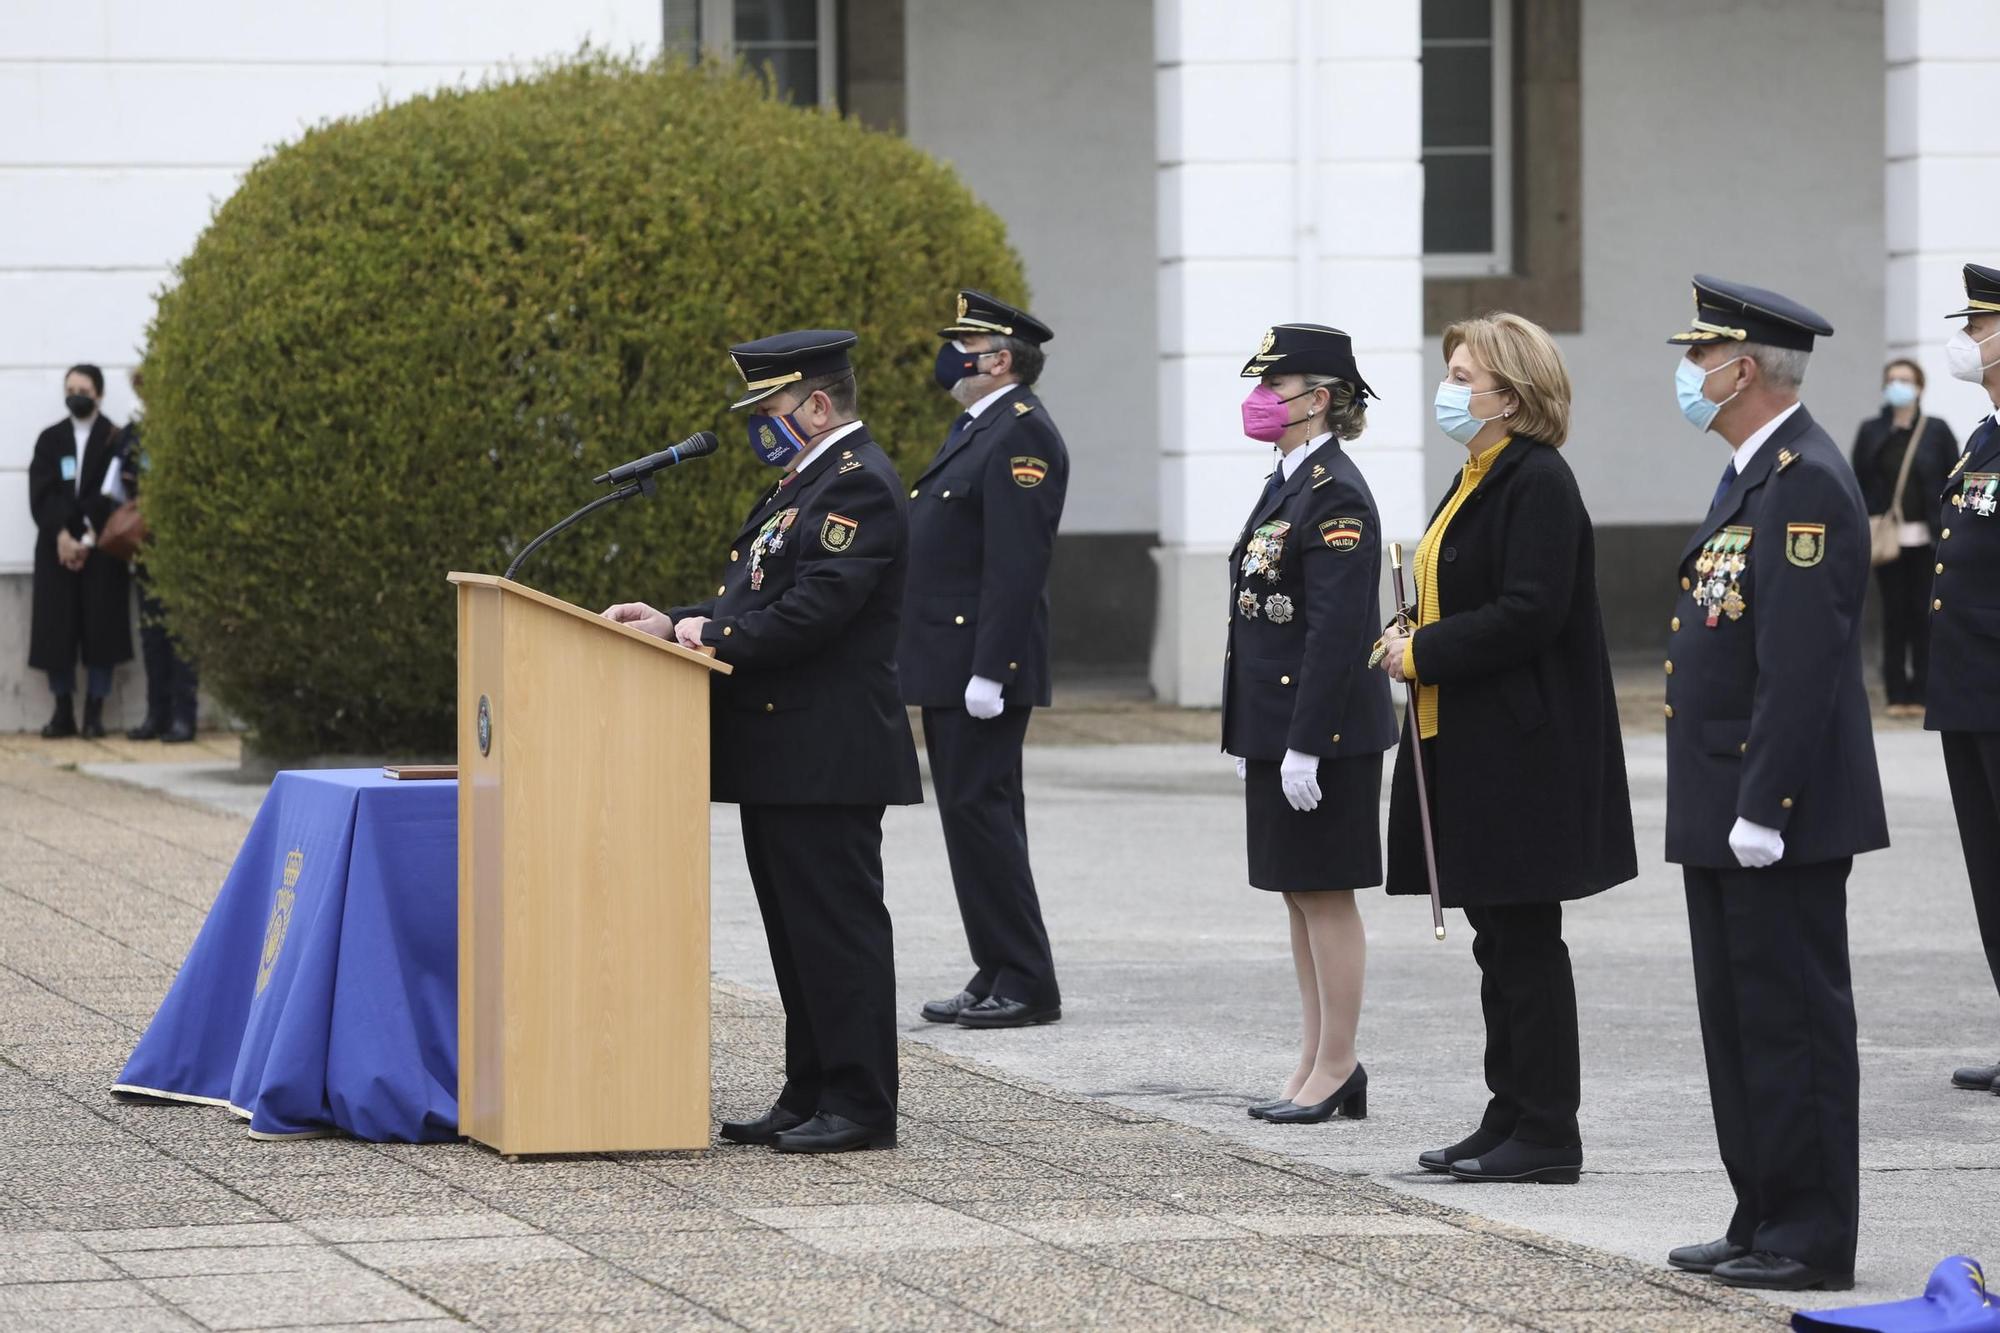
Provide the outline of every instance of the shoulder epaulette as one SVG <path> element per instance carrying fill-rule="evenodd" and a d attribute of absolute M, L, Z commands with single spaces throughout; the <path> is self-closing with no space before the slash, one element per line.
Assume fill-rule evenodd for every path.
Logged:
<path fill-rule="evenodd" d="M 1024 416 L 1030 413 L 1034 410 L 1034 405 L 1026 402 L 1017 400 L 1013 405 L 1013 409 L 1017 416 Z"/>

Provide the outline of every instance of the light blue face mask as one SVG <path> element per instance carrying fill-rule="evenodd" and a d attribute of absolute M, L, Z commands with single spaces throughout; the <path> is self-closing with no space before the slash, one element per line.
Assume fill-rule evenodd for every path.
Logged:
<path fill-rule="evenodd" d="M 1884 387 L 1882 397 L 1884 404 L 1892 408 L 1901 408 L 1913 405 L 1920 395 L 1915 384 L 1909 381 L 1896 380 L 1887 382 Z"/>
<path fill-rule="evenodd" d="M 1504 392 L 1505 389 L 1482 391 L 1476 394 L 1466 385 L 1446 381 L 1439 384 L 1434 400 L 1434 411 L 1437 424 L 1444 433 L 1460 444 L 1468 444 L 1487 422 L 1498 418 L 1480 418 L 1471 414 L 1469 407 L 1472 397 Z"/>
<path fill-rule="evenodd" d="M 1675 375 L 1677 400 L 1683 416 L 1699 430 L 1707 432 L 1720 409 L 1738 395 L 1734 394 L 1720 402 L 1711 401 L 1704 396 L 1703 390 L 1707 377 L 1745 358 L 1738 356 L 1705 372 L 1691 360 L 1684 357 L 1678 364 Z"/>

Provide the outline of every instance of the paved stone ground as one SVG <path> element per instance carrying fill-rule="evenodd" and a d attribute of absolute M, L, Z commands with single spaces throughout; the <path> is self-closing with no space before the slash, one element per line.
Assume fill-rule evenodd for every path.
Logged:
<path fill-rule="evenodd" d="M 1329 1169 L 917 1044 L 904 1045 L 902 1148 L 835 1159 L 781 1158 L 760 1149 L 719 1148 L 705 1154 L 625 1154 L 509 1164 L 477 1146 L 387 1146 L 338 1141 L 256 1143 L 223 1111 L 113 1104 L 105 1093 L 189 944 L 248 825 L 243 818 L 57 767 L 16 741 L 0 757 L 0 1327 L 11 1329 L 353 1327 L 423 1330 L 472 1323 L 489 1328 L 1350 1328 L 1380 1330 L 1687 1330 L 1777 1328 L 1781 1313 L 1766 1303 L 1404 1193 L 1354 1172 Z M 714 988 L 716 1111 L 759 1111 L 773 1092 L 781 1036 L 774 1004 L 763 993 L 720 979 Z"/>

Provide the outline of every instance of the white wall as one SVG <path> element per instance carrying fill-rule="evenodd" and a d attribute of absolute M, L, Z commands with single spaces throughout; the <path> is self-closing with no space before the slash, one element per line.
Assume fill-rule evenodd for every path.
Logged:
<path fill-rule="evenodd" d="M 1815 351 L 1803 398 L 1843 450 L 1861 417 L 1877 406 L 1884 349 L 1882 0 L 1591 0 L 1583 6 L 1583 333 L 1559 339 L 1577 389 L 1569 458 L 1599 524 L 1693 524 L 1703 512 L 1728 458 L 1720 437 L 1697 435 L 1678 414 L 1671 382 L 1678 351 L 1663 341 L 1692 315 L 1691 276 L 1700 271 L 1778 290 L 1821 312 L 1837 331 Z M 1464 451 L 1432 429 L 1426 467 L 1430 495 L 1440 497 Z M 1433 383 L 1441 363 L 1434 339 L 1424 368 Z"/>
<path fill-rule="evenodd" d="M 1964 323 L 1939 316 L 1964 307 L 1963 263 L 2000 264 L 2000 144 L 1991 131 L 1994 90 L 2000 87 L 2000 5 L 1987 0 L 1886 0 L 1888 256 L 1887 338 L 1892 354 L 1914 356 L 1925 368 L 1928 382 L 1925 409 L 1950 421 L 1962 442 L 1968 425 L 1992 409 L 1981 387 L 1949 378 L 1942 350 L 1944 339 Z"/>
<path fill-rule="evenodd" d="M 133 405 L 124 370 L 135 362 L 157 290 L 248 165 L 310 124 L 478 75 L 498 65 L 568 53 L 586 40 L 615 49 L 657 50 L 663 21 L 659 0 L 485 0 L 474 6 L 443 0 L 209 0 L 181 5 L 145 0 L 7 0 L 0 32 L 0 297 L 0 572 L 27 569 L 33 556 L 23 474 L 39 430 L 62 417 L 60 374 L 71 362 L 94 361 L 107 368 L 107 412 L 121 421 Z"/>
<path fill-rule="evenodd" d="M 1071 451 L 1072 472 L 1063 525 L 1064 533 L 1151 532 L 1158 524 L 1155 481 L 1158 416 L 1153 384 L 1155 335 L 1153 0 L 1014 0 L 991 6 L 959 0 L 906 0 L 907 138 L 954 165 L 972 190 L 1002 217 L 1027 269 L 1032 311 L 1056 331 L 1040 387 Z"/>

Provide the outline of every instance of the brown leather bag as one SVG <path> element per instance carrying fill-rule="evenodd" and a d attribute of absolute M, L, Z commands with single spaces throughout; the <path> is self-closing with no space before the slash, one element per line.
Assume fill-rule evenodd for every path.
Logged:
<path fill-rule="evenodd" d="M 1914 460 L 1921 442 L 1926 420 L 1919 412 L 1914 419 L 1908 444 L 1897 476 L 1889 510 L 1869 517 L 1871 563 L 1877 567 L 1896 561 L 1901 553 L 1900 530 L 1904 520 L 1900 501 Z"/>
<path fill-rule="evenodd" d="M 150 535 L 136 499 L 122 504 L 109 516 L 99 537 L 97 548 L 101 553 L 130 562 Z"/>

